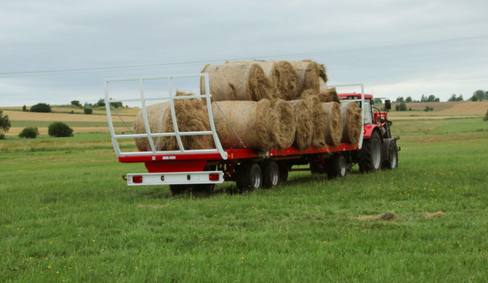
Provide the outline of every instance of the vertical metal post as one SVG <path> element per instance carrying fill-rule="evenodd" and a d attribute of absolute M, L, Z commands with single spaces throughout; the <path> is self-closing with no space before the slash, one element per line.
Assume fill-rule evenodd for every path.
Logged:
<path fill-rule="evenodd" d="M 168 78 L 169 82 L 169 90 L 170 104 L 172 120 L 177 141 L 178 144 L 181 152 L 185 152 L 185 150 L 182 143 L 181 138 L 179 134 L 179 130 L 178 125 L 176 118 L 175 110 L 174 101 L 172 93 L 172 77 L 170 77 Z"/>
<path fill-rule="evenodd" d="M 148 139 L 151 149 L 151 150 L 154 154 L 156 152 L 154 142 L 151 135 L 150 124 L 149 126 L 148 118 L 147 114 L 146 107 L 144 92 L 144 80 L 142 79 L 140 79 L 140 84 L 141 104 L 142 108 L 144 123 L 145 126 Z"/>
<path fill-rule="evenodd" d="M 109 95 L 108 88 L 109 84 L 107 80 L 105 80 L 105 104 L 106 110 L 110 133 L 111 133 L 111 140 L 115 151 L 117 156 L 120 156 L 120 152 L 121 153 L 117 138 L 114 137 L 115 133 L 112 120 L 110 108 Z"/>
<path fill-rule="evenodd" d="M 206 102 L 208 114 L 209 117 L 212 134 L 213 139 L 217 149 L 221 155 L 221 157 L 225 160 L 227 159 L 228 155 L 223 149 L 215 128 L 213 114 L 211 100 L 211 95 L 209 85 L 209 74 L 204 72 L 203 76 L 204 80 L 205 80 L 205 88 Z M 200 81 L 201 79 L 202 77 L 200 77 Z"/>
<path fill-rule="evenodd" d="M 364 134 L 364 121 L 365 107 L 364 100 L 365 102 L 364 91 L 364 84 L 361 84 L 361 100 L 362 120 L 362 124 L 360 137 L 358 145 L 358 149 L 361 149 L 362 147 L 363 140 Z"/>

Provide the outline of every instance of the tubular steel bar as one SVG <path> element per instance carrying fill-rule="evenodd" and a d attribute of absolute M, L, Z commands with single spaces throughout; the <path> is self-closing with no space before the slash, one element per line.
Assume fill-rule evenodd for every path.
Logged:
<path fill-rule="evenodd" d="M 184 75 L 140 77 L 131 78 L 105 79 L 105 97 L 107 117 L 113 146 L 116 154 L 119 158 L 140 156 L 147 157 L 147 160 L 155 160 L 156 156 L 168 155 L 181 156 L 189 154 L 193 156 L 197 155 L 216 154 L 225 161 L 228 157 L 228 154 L 222 147 L 216 131 L 211 108 L 211 96 L 209 85 L 209 76 L 207 73 Z M 177 123 L 174 104 L 174 99 L 194 99 L 196 98 L 205 98 L 207 103 L 206 105 L 208 112 L 211 131 L 180 132 Z M 116 135 L 111 115 L 110 103 L 117 102 L 140 102 L 141 102 L 144 125 L 146 129 L 146 134 L 130 134 Z M 175 132 L 169 133 L 152 133 L 148 121 L 146 106 L 146 101 L 155 101 L 158 100 L 165 100 L 170 102 L 171 115 Z M 205 79 L 205 95 L 179 96 L 174 96 L 172 92 L 172 80 L 176 78 L 196 78 Z M 140 87 L 140 98 L 133 99 L 111 100 L 109 93 L 109 83 L 124 81 L 139 81 Z M 212 135 L 216 149 L 188 150 L 184 148 L 181 140 L 181 136 L 191 136 L 194 135 Z M 144 94 L 144 80 L 168 80 L 169 86 L 169 95 L 156 98 L 146 98 Z M 152 151 L 138 152 L 121 152 L 117 139 L 136 138 L 148 138 L 148 140 Z M 166 137 L 176 137 L 178 143 L 179 151 L 157 151 L 154 144 L 153 137 Z"/>

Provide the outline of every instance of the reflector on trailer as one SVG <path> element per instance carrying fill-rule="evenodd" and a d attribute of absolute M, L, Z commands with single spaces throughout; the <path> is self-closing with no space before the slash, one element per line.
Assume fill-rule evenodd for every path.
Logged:
<path fill-rule="evenodd" d="M 133 176 L 132 180 L 134 184 L 135 183 L 142 183 L 143 177 L 141 176 Z"/>
<path fill-rule="evenodd" d="M 219 174 L 209 174 L 209 181 L 218 181 L 219 179 Z"/>

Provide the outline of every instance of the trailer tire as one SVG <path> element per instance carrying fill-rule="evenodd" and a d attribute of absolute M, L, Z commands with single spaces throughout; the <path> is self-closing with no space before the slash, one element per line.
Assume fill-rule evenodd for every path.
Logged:
<path fill-rule="evenodd" d="M 271 188 L 275 187 L 279 185 L 281 180 L 280 169 L 278 165 L 275 161 L 271 160 L 268 160 L 264 161 L 261 167 L 262 171 L 263 183 L 263 188 Z"/>
<path fill-rule="evenodd" d="M 240 164 L 237 169 L 236 184 L 239 191 L 252 190 L 260 189 L 262 185 L 263 181 L 261 167 L 256 162 L 248 161 Z"/>
<path fill-rule="evenodd" d="M 339 177 L 343 177 L 346 175 L 347 171 L 346 161 L 344 156 L 340 154 L 336 154 L 330 158 L 327 163 L 327 174 L 329 179 L 333 179 Z"/>
<path fill-rule="evenodd" d="M 288 178 L 289 172 L 287 167 L 282 165 L 279 165 L 280 171 L 280 182 L 282 183 L 286 182 Z"/>
<path fill-rule="evenodd" d="M 377 171 L 381 170 L 382 158 L 381 154 L 382 150 L 382 141 L 378 132 L 374 131 L 372 135 L 369 139 L 364 140 L 362 148 L 360 151 L 358 156 L 359 162 L 358 162 L 361 173 L 377 172 Z"/>
<path fill-rule="evenodd" d="M 191 188 L 191 186 L 187 185 L 169 185 L 170 189 L 171 192 L 173 196 L 179 195 L 182 194 L 188 190 L 192 189 Z"/>
<path fill-rule="evenodd" d="M 396 143 L 392 143 L 391 145 L 390 143 L 389 153 L 389 157 L 388 159 L 383 161 L 383 169 L 385 169 L 389 170 L 398 168 L 398 149 L 396 145 Z"/>

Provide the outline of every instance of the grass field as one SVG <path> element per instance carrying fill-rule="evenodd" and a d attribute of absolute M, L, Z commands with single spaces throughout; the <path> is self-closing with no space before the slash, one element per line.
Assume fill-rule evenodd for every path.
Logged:
<path fill-rule="evenodd" d="M 179 197 L 172 197 L 167 187 L 127 187 L 120 176 L 128 172 L 146 172 L 142 164 L 118 164 L 108 133 L 80 133 L 71 138 L 56 139 L 43 136 L 35 140 L 24 140 L 13 137 L 0 141 L 0 239 L 0 281 L 39 282 L 330 282 L 486 282 L 488 254 L 487 212 L 488 162 L 486 155 L 486 142 L 488 138 L 488 123 L 479 118 L 408 120 L 396 117 L 393 126 L 393 134 L 401 136 L 400 168 L 396 170 L 364 175 L 353 173 L 341 179 L 328 181 L 324 176 L 304 172 L 291 174 L 288 182 L 277 188 L 237 194 L 233 183 L 221 185 L 213 196 L 187 194 Z M 358 217 L 394 211 L 399 218 L 391 221 L 364 221 Z M 425 215 L 443 211 L 445 216 L 429 218 Z M 124 141 L 122 148 L 133 148 L 132 141 Z"/>

